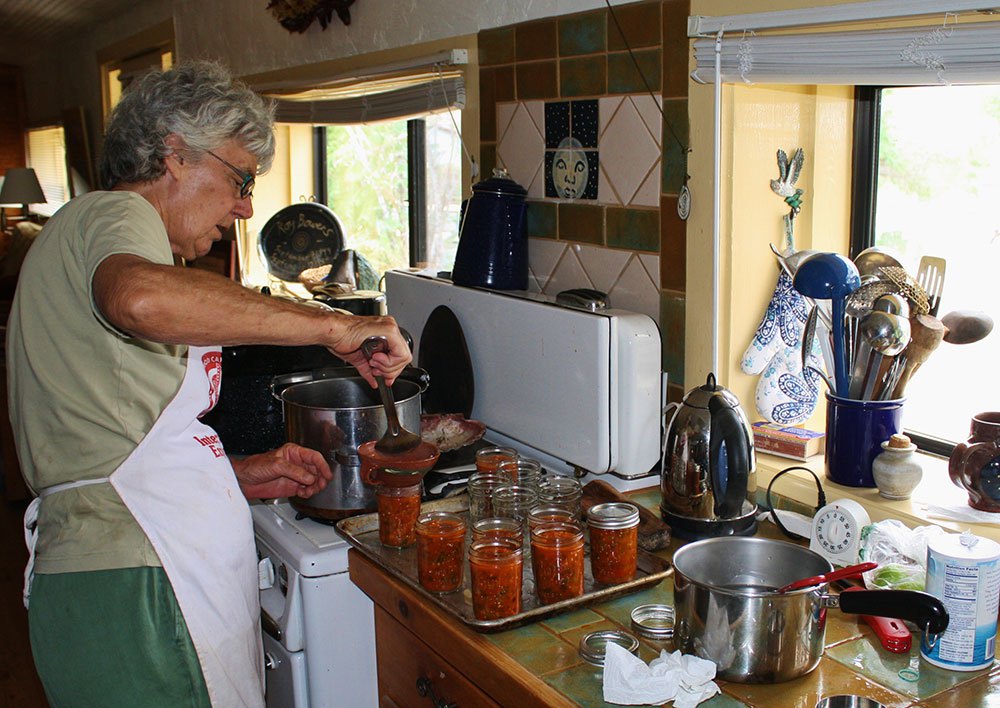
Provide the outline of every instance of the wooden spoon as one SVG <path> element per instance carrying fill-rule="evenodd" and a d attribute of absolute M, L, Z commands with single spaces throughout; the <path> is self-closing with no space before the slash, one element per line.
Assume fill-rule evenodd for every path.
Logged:
<path fill-rule="evenodd" d="M 944 336 L 944 341 L 953 344 L 965 344 L 977 342 L 989 335 L 993 328 L 993 320 L 986 312 L 967 310 L 957 310 L 944 315 L 941 319 L 947 330 Z"/>
<path fill-rule="evenodd" d="M 905 356 L 905 363 L 900 377 L 893 391 L 892 398 L 897 399 L 902 397 L 908 381 L 919 367 L 927 360 L 943 339 L 946 329 L 941 320 L 928 314 L 918 314 L 910 316 L 911 339 L 901 356 Z"/>

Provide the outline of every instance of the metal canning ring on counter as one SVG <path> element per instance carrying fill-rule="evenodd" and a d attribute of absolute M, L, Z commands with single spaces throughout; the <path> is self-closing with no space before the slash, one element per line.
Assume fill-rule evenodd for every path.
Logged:
<path fill-rule="evenodd" d="M 602 667 L 604 664 L 607 646 L 610 643 L 618 644 L 634 655 L 638 655 L 639 643 L 637 638 L 623 631 L 617 630 L 602 630 L 589 633 L 581 638 L 579 646 L 579 655 L 586 661 L 592 665 Z"/>
<path fill-rule="evenodd" d="M 656 640 L 669 640 L 674 636 L 675 614 L 674 607 L 659 603 L 639 605 L 631 611 L 631 628 L 644 638 Z"/>

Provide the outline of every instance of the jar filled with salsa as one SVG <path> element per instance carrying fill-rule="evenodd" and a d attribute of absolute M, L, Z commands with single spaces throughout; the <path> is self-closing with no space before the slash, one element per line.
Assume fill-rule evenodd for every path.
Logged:
<path fill-rule="evenodd" d="M 475 461 L 477 472 L 497 472 L 501 464 L 504 462 L 517 460 L 518 456 L 517 451 L 512 448 L 506 447 L 489 447 L 480 449 L 476 452 Z"/>
<path fill-rule="evenodd" d="M 517 614 L 521 611 L 523 552 L 519 543 L 497 539 L 485 539 L 471 543 L 469 559 L 473 608 L 476 620 L 492 620 L 505 618 Z"/>
<path fill-rule="evenodd" d="M 454 592 L 462 587 L 463 577 L 466 523 L 462 517 L 456 514 L 447 512 L 429 512 L 419 516 L 416 523 L 417 562 L 418 578 L 422 587 L 431 592 L 442 593 Z"/>
<path fill-rule="evenodd" d="M 550 604 L 582 595 L 584 590 L 584 538 L 582 530 L 576 525 L 556 522 L 540 524 L 531 531 L 531 543 L 532 565 L 535 586 L 539 601 L 543 604 Z"/>
<path fill-rule="evenodd" d="M 420 512 L 422 483 L 409 486 L 394 487 L 379 485 L 377 492 L 379 539 L 384 546 L 400 548 L 412 545 L 416 539 L 416 522 Z"/>
<path fill-rule="evenodd" d="M 611 502 L 594 505 L 588 510 L 588 524 L 590 536 L 591 562 L 592 573 L 595 581 L 602 584 L 619 584 L 632 580 L 636 572 L 639 513 L 638 508 L 632 504 L 621 502 Z"/>

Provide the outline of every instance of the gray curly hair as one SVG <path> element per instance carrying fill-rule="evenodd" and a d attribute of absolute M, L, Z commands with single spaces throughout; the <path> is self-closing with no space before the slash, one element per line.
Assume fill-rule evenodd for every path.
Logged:
<path fill-rule="evenodd" d="M 217 148 L 229 139 L 235 139 L 256 158 L 259 172 L 267 172 L 273 159 L 275 143 L 273 133 L 274 107 L 241 82 L 234 80 L 228 71 L 217 62 L 200 61 L 181 64 L 164 71 L 151 71 L 127 88 L 109 119 L 100 167 L 100 176 L 103 189 L 111 189 L 118 185 L 153 181 L 165 173 L 164 158 L 173 151 L 164 144 L 168 134 L 178 134 L 194 151 L 203 152 Z"/>

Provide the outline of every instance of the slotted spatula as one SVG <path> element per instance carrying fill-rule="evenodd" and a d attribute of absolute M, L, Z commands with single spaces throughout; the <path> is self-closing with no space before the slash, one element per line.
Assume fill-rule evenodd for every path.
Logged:
<path fill-rule="evenodd" d="M 927 294 L 929 306 L 929 314 L 936 317 L 939 307 L 944 285 L 946 262 L 944 258 L 928 256 L 922 256 L 918 265 L 917 281 Z"/>

